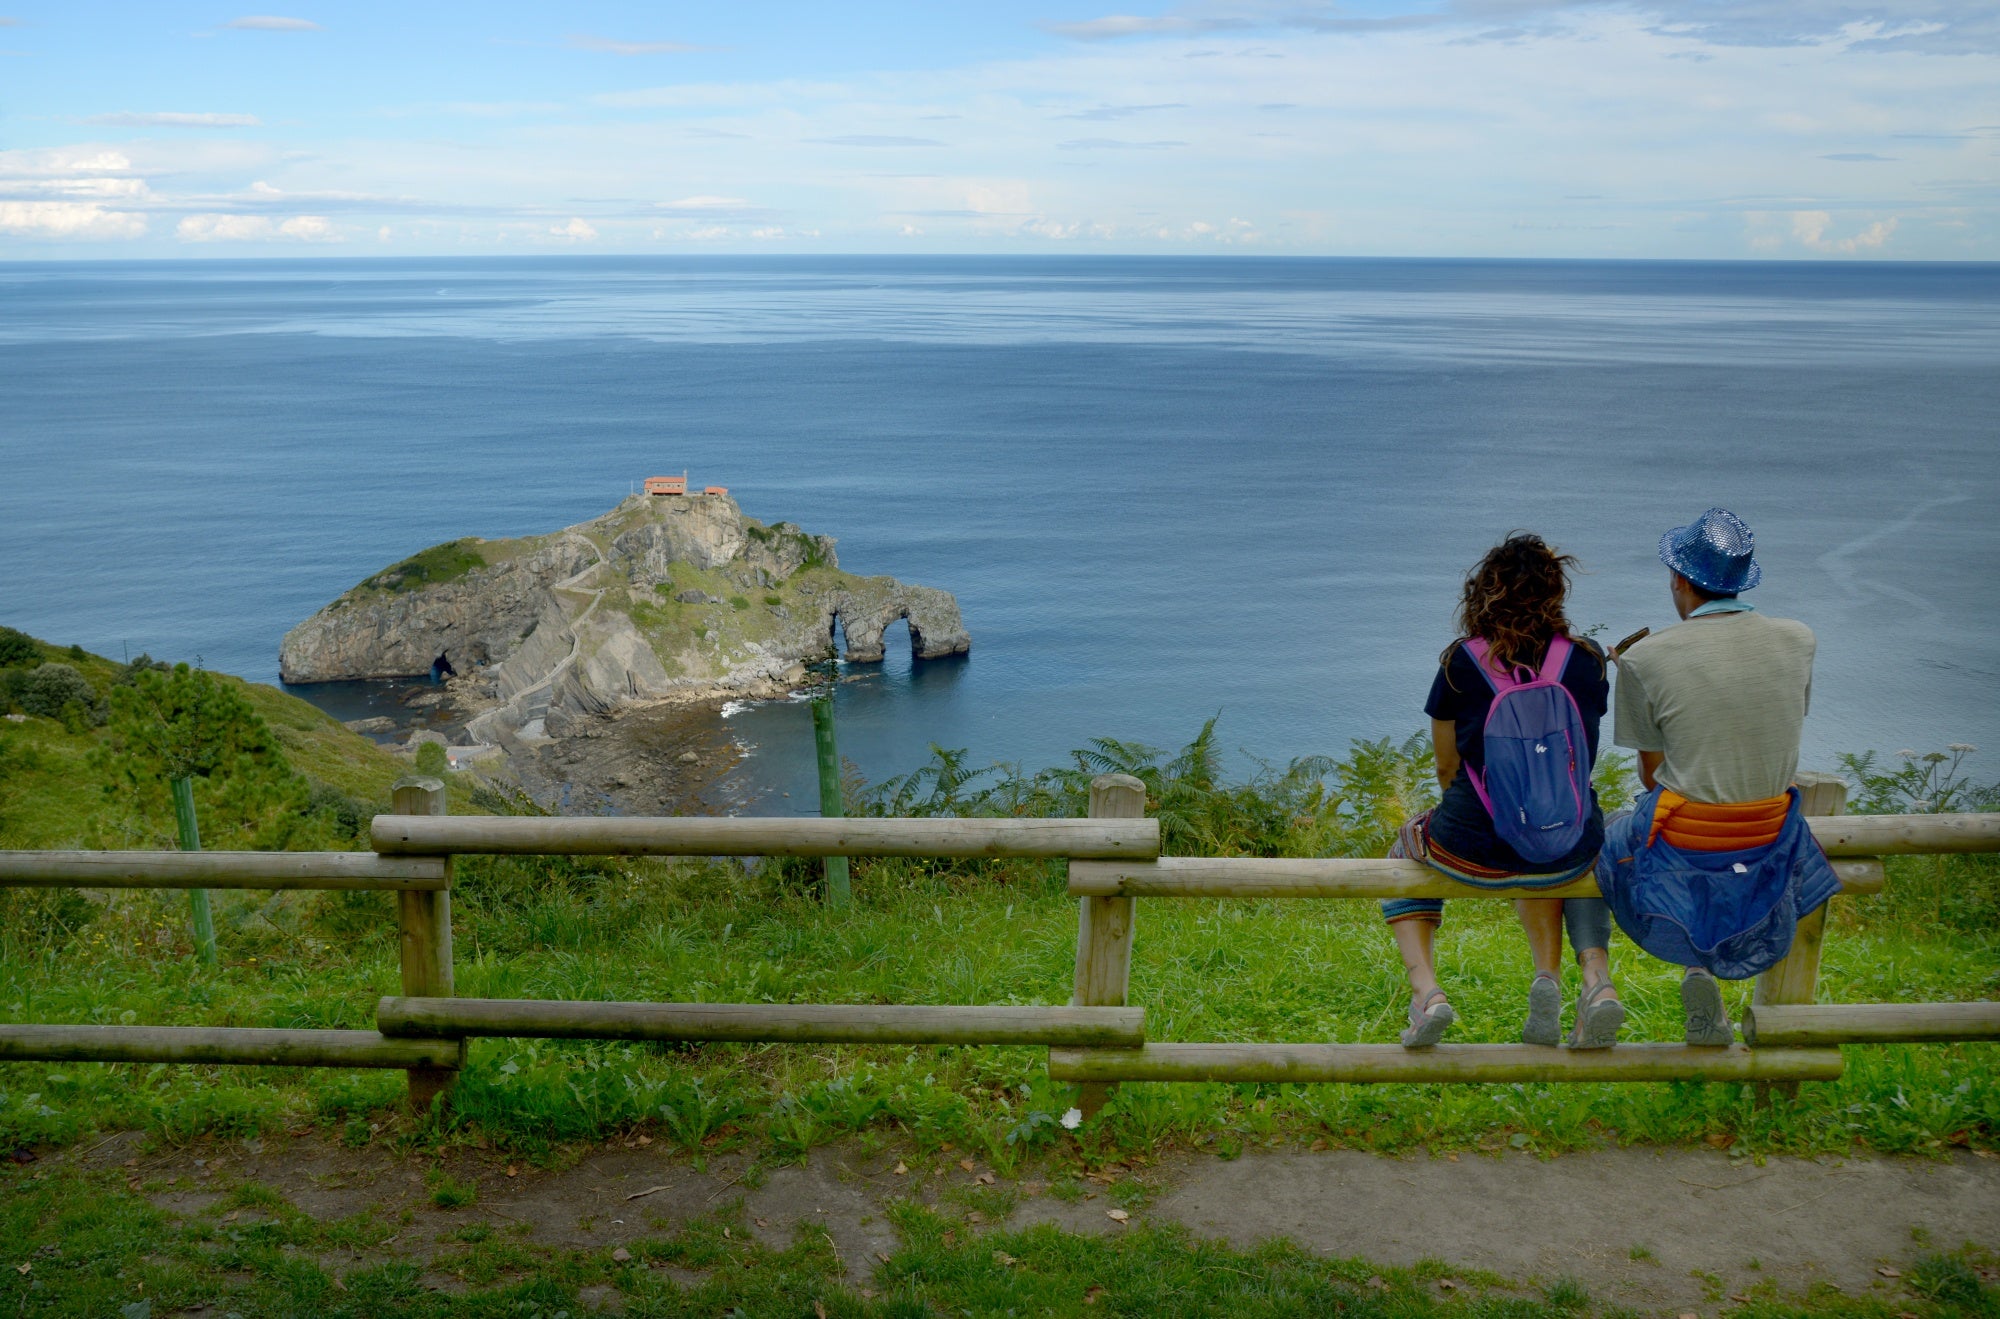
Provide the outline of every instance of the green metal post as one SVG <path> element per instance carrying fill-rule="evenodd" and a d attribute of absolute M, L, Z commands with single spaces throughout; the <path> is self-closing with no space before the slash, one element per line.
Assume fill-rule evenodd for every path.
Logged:
<path fill-rule="evenodd" d="M 839 766 L 832 699 L 830 694 L 817 697 L 811 702 L 819 786 L 821 817 L 840 818 L 845 814 L 839 779 Z M 851 897 L 848 860 L 845 856 L 824 857 L 826 884 L 826 902 L 830 908 L 841 909 L 848 907 Z"/>
<path fill-rule="evenodd" d="M 194 941 L 199 962 L 213 966 L 217 959 L 216 939 L 208 890 L 192 888 L 189 893 Z M 185 851 L 201 851 L 201 845 L 192 791 L 192 778 L 182 777 L 170 781 L 177 822 L 180 848 Z"/>

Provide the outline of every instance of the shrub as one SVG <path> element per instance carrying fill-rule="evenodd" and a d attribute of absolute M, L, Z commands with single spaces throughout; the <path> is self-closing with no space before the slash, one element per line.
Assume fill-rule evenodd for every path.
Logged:
<path fill-rule="evenodd" d="M 336 840 L 349 841 L 359 838 L 368 826 L 374 812 L 370 805 L 328 785 L 316 784 L 310 789 L 305 809 L 307 814 L 319 818 Z"/>
<path fill-rule="evenodd" d="M 105 796 L 162 829 L 173 817 L 167 786 L 173 778 L 192 778 L 206 845 L 282 848 L 308 818 L 302 811 L 311 798 L 306 783 L 291 768 L 267 726 L 234 683 L 182 663 L 169 672 L 147 671 L 112 689 L 110 737 L 92 756 L 106 771 Z"/>
<path fill-rule="evenodd" d="M 418 746 L 415 756 L 415 767 L 419 773 L 434 776 L 441 776 L 449 770 L 449 760 L 445 746 L 439 742 L 425 741 Z"/>
<path fill-rule="evenodd" d="M 486 561 L 468 537 L 428 548 L 393 565 L 363 582 L 362 587 L 391 593 L 400 593 L 449 582 L 485 565 Z"/>
<path fill-rule="evenodd" d="M 30 636 L 13 628 L 0 627 L 0 669 L 28 665 L 37 661 L 41 654 L 41 646 Z"/>
<path fill-rule="evenodd" d="M 750 606 L 750 602 L 746 597 L 739 595 L 729 597 L 729 602 L 732 608 L 739 611 L 749 610 Z"/>
<path fill-rule="evenodd" d="M 66 725 L 84 725 L 101 722 L 100 705 L 95 689 L 77 669 L 66 663 L 48 662 L 30 672 L 19 698 L 23 710 L 32 715 L 63 720 Z"/>

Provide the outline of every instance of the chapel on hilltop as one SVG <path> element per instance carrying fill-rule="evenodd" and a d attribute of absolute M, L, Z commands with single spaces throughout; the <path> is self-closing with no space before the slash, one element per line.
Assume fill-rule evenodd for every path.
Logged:
<path fill-rule="evenodd" d="M 680 476 L 651 476 L 644 479 L 644 491 L 649 496 L 684 496 L 688 494 L 688 476 L 685 470 Z M 703 487 L 701 493 L 705 495 L 728 495 L 728 486 L 708 485 Z"/>

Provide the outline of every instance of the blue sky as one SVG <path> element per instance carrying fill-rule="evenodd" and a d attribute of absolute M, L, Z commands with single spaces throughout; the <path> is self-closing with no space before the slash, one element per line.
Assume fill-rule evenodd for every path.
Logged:
<path fill-rule="evenodd" d="M 266 11 L 176 3 L 0 0 L 0 259 L 533 252 L 1074 252 L 2000 260 L 2000 9 L 1987 0 L 1902 0 L 1877 6 L 1773 0 L 1471 0 L 1103 5 L 1084 3 L 942 4 L 294 3 Z"/>

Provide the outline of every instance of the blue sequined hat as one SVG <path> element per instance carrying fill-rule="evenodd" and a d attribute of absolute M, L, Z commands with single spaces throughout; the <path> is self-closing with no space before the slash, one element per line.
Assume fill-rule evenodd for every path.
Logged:
<path fill-rule="evenodd" d="M 1659 556 L 1663 563 L 1705 591 L 1717 595 L 1730 595 L 1755 587 L 1761 579 L 1761 566 L 1754 561 L 1754 537 L 1749 527 L 1727 510 L 1712 507 L 1692 523 L 1669 531 L 1659 541 Z"/>

